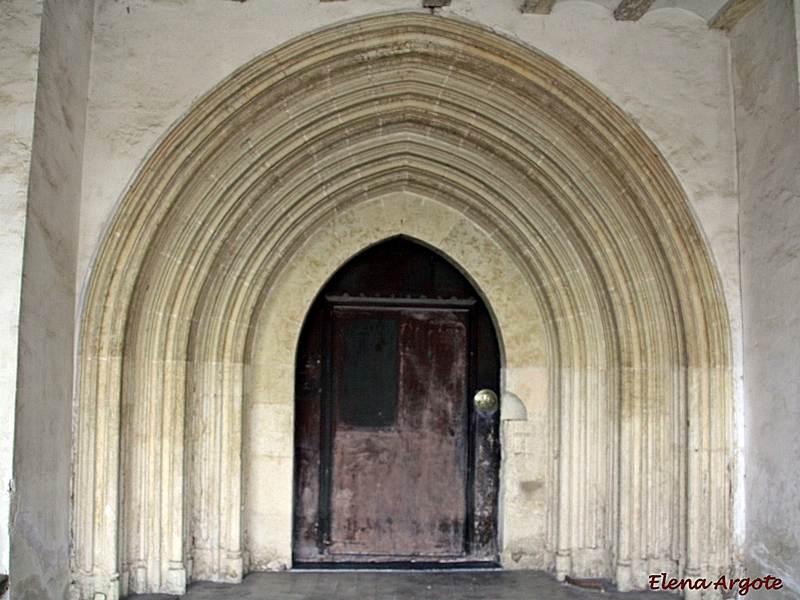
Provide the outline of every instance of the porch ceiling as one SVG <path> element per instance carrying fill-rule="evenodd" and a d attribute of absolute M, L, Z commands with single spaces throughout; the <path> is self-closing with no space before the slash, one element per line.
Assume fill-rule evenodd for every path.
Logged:
<path fill-rule="evenodd" d="M 664 8 L 679 8 L 696 14 L 702 18 L 708 23 L 709 27 L 729 30 L 748 12 L 762 0 L 580 0 L 590 1 L 614 11 L 614 15 L 617 20 L 637 21 L 649 11 L 653 11 Z M 549 14 L 559 4 L 577 0 L 521 0 L 521 9 L 523 13 L 534 14 Z M 451 0 L 439 2 L 425 2 L 424 6 L 450 6 Z M 320 0 L 326 2 L 335 0 Z"/>
<path fill-rule="evenodd" d="M 617 20 L 638 20 L 648 12 L 664 8 L 677 8 L 693 12 L 705 20 L 710 27 L 729 30 L 750 10 L 762 0 L 589 0 L 614 11 L 614 15 Z M 548 14 L 559 4 L 576 0 L 523 0 L 522 13 Z"/>

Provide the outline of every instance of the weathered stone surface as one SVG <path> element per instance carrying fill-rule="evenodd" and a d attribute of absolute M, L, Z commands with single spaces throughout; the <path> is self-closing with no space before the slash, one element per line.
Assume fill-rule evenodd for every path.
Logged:
<path fill-rule="evenodd" d="M 800 261 L 798 257 L 798 232 L 800 228 L 800 122 L 797 63 L 791 55 L 796 51 L 796 19 L 800 15 L 798 3 L 764 1 L 736 25 L 731 34 L 739 157 L 740 212 L 742 245 L 742 287 L 744 322 L 744 380 L 747 422 L 746 459 L 745 499 L 748 508 L 744 557 L 745 575 L 755 578 L 770 574 L 782 578 L 784 590 L 767 592 L 771 598 L 787 599 L 800 597 L 800 519 L 795 518 L 800 487 L 800 466 L 795 458 L 800 452 L 798 391 L 800 387 L 797 352 L 800 342 Z"/>
<path fill-rule="evenodd" d="M 19 322 L 19 353 L 14 430 L 14 489 L 10 520 L 10 593 L 13 598 L 65 599 L 72 577 L 70 561 L 71 529 L 72 418 L 75 335 L 75 295 L 84 129 L 89 80 L 89 62 L 94 3 L 90 0 L 64 2 L 47 0 L 42 4 L 30 2 L 32 11 L 42 10 L 38 62 L 35 116 L 28 182 L 24 256 Z M 35 61 L 28 46 L 17 48 L 28 65 Z M 18 2 L 0 4 L 0 11 L 19 9 Z M 25 22 L 31 15 L 21 11 L 15 16 Z"/>
<path fill-rule="evenodd" d="M 738 21 L 759 4 L 762 0 L 729 0 L 716 14 L 709 22 L 710 27 L 719 29 L 730 30 L 738 23 Z"/>
<path fill-rule="evenodd" d="M 10 496 L 9 483 L 12 477 L 15 401 L 17 378 L 19 309 L 26 207 L 31 158 L 41 22 L 42 2 L 22 0 L 0 2 L 0 118 L 0 223 L 0 254 L 3 266 L 0 282 L 0 520 L 0 572 L 9 572 L 9 524 Z"/>
<path fill-rule="evenodd" d="M 534 598 L 546 598 L 550 600 L 586 600 L 587 595 L 584 589 L 559 582 L 549 574 L 538 571 L 525 571 L 505 572 L 501 571 L 441 572 L 409 571 L 402 572 L 368 571 L 354 572 L 342 571 L 314 572 L 295 570 L 293 571 L 250 574 L 242 584 L 234 587 L 210 583 L 201 583 L 193 586 L 181 600 L 294 600 L 301 598 L 362 597 L 368 589 L 370 600 L 387 600 L 399 598 L 424 598 L 428 600 L 451 600 L 455 598 L 490 598 L 502 600 L 530 600 Z M 669 592 L 611 593 L 602 595 L 602 600 L 675 600 L 675 595 Z M 134 596 L 129 600 L 167 600 L 162 596 Z"/>
<path fill-rule="evenodd" d="M 555 0 L 524 0 L 522 11 L 523 13 L 544 14 L 550 14 L 551 11 L 555 3 Z"/>
<path fill-rule="evenodd" d="M 622 21 L 638 21 L 648 11 L 653 4 L 655 0 L 621 0 L 614 12 L 615 19 Z"/>

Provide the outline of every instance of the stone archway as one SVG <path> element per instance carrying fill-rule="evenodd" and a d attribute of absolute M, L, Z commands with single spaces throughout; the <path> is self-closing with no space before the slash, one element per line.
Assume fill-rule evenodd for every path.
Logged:
<path fill-rule="evenodd" d="M 410 188 L 391 192 L 344 207 L 306 239 L 265 295 L 253 332 L 251 359 L 245 369 L 248 385 L 254 395 L 245 398 L 245 453 L 250 463 L 244 467 L 244 543 L 250 568 L 257 570 L 291 565 L 292 476 L 294 395 L 296 347 L 306 315 L 323 285 L 336 271 L 362 250 L 399 234 L 435 249 L 463 272 L 481 292 L 492 313 L 501 344 L 502 364 L 502 389 L 525 397 L 528 411 L 541 419 L 518 427 L 526 437 L 547 438 L 549 409 L 547 347 L 536 298 L 512 254 L 508 253 L 489 232 L 493 230 L 491 220 L 480 225 L 464 214 L 464 207 L 455 207 L 420 195 Z M 535 508 L 528 516 L 530 524 L 519 532 L 527 534 L 532 525 L 540 530 L 538 551 L 545 552 L 546 511 Z M 514 464 L 524 460 L 524 455 L 506 458 L 505 473 L 512 473 Z M 500 521 L 507 541 L 516 539 L 508 519 Z M 500 498 L 507 516 L 521 508 Z M 547 457 L 542 456 L 535 468 L 547 471 Z M 277 424 L 275 428 L 264 432 L 265 423 Z M 273 485 L 276 478 L 284 483 L 280 488 Z M 274 531 L 283 533 L 275 540 Z"/>
<path fill-rule="evenodd" d="M 505 389 L 523 398 L 543 421 L 542 465 L 530 478 L 542 486 L 541 502 L 524 503 L 507 490 L 508 514 L 542 520 L 532 541 L 517 548 L 560 575 L 613 577 L 622 589 L 645 586 L 647 573 L 665 570 L 695 576 L 725 572 L 730 561 L 730 421 L 732 404 L 729 325 L 718 276 L 684 195 L 664 159 L 634 123 L 595 89 L 550 58 L 477 26 L 423 14 L 390 14 L 364 18 L 301 37 L 247 64 L 197 103 L 153 152 L 122 201 L 93 267 L 82 318 L 78 373 L 74 524 L 75 576 L 84 599 L 99 591 L 112 599 L 130 591 L 182 592 L 188 578 L 237 581 L 245 570 L 285 563 L 281 529 L 285 506 L 285 439 L 242 430 L 242 413 L 270 415 L 269 422 L 292 426 L 281 405 L 291 401 L 292 364 L 302 317 L 326 278 L 357 251 L 390 235 L 407 234 L 451 256 L 485 294 L 503 340 Z M 270 502 L 257 499 L 254 464 L 275 467 Z M 269 534 L 258 516 L 273 518 Z M 544 380 L 547 400 L 535 400 Z"/>

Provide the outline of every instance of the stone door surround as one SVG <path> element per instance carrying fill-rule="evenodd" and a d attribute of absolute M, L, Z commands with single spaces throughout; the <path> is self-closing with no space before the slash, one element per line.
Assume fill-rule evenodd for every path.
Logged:
<path fill-rule="evenodd" d="M 401 233 L 446 255 L 481 291 L 501 337 L 503 391 L 520 396 L 529 413 L 528 436 L 542 441 L 541 451 L 502 459 L 541 484 L 541 499 L 526 505 L 509 485 L 501 495 L 503 561 L 512 567 L 511 550 L 560 575 L 613 577 L 622 590 L 645 586 L 647 574 L 663 570 L 693 576 L 725 572 L 730 560 L 730 425 L 732 410 L 730 331 L 718 274 L 684 194 L 664 158 L 638 127 L 595 88 L 549 57 L 479 26 L 423 13 L 391 13 L 360 18 L 298 38 L 248 63 L 198 101 L 153 150 L 122 200 L 94 263 L 81 317 L 76 408 L 73 541 L 76 590 L 82 599 L 138 592 L 182 593 L 190 579 L 238 581 L 246 570 L 286 565 L 290 553 L 292 417 L 295 347 L 306 312 L 329 276 L 364 247 Z M 513 533 L 530 522 L 538 523 L 527 542 Z"/>

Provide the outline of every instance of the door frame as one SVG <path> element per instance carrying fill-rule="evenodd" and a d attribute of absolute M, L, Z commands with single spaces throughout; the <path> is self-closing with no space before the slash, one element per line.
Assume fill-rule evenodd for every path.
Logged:
<path fill-rule="evenodd" d="M 298 344 L 296 376 L 295 462 L 294 471 L 292 546 L 294 568 L 428 568 L 499 567 L 498 510 L 500 475 L 500 415 L 499 404 L 486 413 L 475 408 L 473 397 L 478 390 L 488 388 L 499 393 L 500 375 L 499 341 L 487 308 L 472 285 L 458 272 L 472 293 L 467 298 L 373 297 L 321 292 L 308 314 Z M 328 552 L 332 518 L 330 504 L 334 404 L 332 356 L 333 332 L 333 313 L 338 307 L 361 308 L 365 310 L 398 309 L 454 310 L 467 312 L 468 333 L 466 398 L 467 408 L 467 468 L 465 496 L 464 548 L 461 556 L 369 556 L 333 555 Z M 308 429 L 302 405 L 310 393 L 317 396 L 319 420 Z M 302 501 L 308 485 L 313 487 L 312 473 L 315 469 L 318 474 L 316 497 L 316 516 L 302 515 L 310 510 Z M 304 453 L 309 446 L 316 448 L 316 465 L 310 465 Z M 446 259 L 418 244 L 414 244 L 455 269 Z M 314 527 L 315 553 L 310 544 L 309 525 Z M 343 272 L 359 257 L 355 257 L 338 271 Z M 318 440 L 309 440 L 316 433 Z"/>

